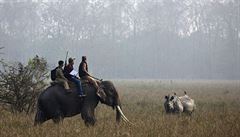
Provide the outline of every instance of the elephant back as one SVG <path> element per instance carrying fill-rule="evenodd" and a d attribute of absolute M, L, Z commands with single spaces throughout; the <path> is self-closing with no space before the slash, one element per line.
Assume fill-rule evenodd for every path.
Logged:
<path fill-rule="evenodd" d="M 84 79 L 80 79 L 82 87 L 88 87 L 86 86 L 90 87 L 93 86 L 89 81 Z M 77 88 L 76 84 L 74 82 L 70 81 L 68 81 L 69 86 L 72 90 L 73 89 Z"/>
<path fill-rule="evenodd" d="M 73 98 L 71 99 L 76 98 L 74 99 L 79 98 L 78 95 L 77 87 L 76 84 L 70 81 L 68 81 L 69 85 L 70 89 L 71 87 L 71 92 L 68 91 L 64 89 L 64 88 L 61 84 L 55 83 L 51 83 L 51 85 L 47 90 L 48 93 L 50 90 L 51 94 L 58 94 L 57 95 L 58 96 L 67 96 L 67 98 Z M 81 84 L 83 91 L 87 96 L 84 98 L 97 98 L 96 91 L 96 90 L 93 84 L 91 83 L 87 80 L 81 79 Z M 56 95 L 54 95 L 52 95 L 54 96 Z"/>

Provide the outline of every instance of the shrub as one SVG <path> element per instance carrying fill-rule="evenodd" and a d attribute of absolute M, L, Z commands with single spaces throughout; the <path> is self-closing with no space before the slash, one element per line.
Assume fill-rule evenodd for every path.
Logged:
<path fill-rule="evenodd" d="M 0 71 L 0 100 L 1 104 L 4 104 L 4 106 L 9 106 L 6 108 L 10 108 L 11 112 L 15 113 L 18 112 L 24 112 L 28 114 L 28 113 L 33 112 L 34 109 L 36 105 L 36 100 L 40 92 L 46 85 L 46 80 L 48 77 L 47 63 L 45 59 L 44 58 L 40 58 L 37 56 L 29 60 L 28 64 L 24 66 L 21 62 L 16 63 L 12 64 L 11 65 L 3 62 L 1 62 L 2 68 Z"/>

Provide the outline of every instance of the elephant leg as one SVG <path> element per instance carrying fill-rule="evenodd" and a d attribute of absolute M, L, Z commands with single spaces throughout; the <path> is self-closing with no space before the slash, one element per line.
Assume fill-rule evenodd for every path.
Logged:
<path fill-rule="evenodd" d="M 59 117 L 52 118 L 53 122 L 56 124 L 60 123 L 61 122 L 62 123 L 63 122 L 63 118 L 59 116 Z"/>
<path fill-rule="evenodd" d="M 52 119 L 55 124 L 57 124 L 61 122 L 62 123 L 64 118 L 63 113 L 62 115 L 61 111 L 57 111 L 55 115 Z"/>
<path fill-rule="evenodd" d="M 94 108 L 88 107 L 86 107 L 82 109 L 81 116 L 84 121 L 86 126 L 94 126 L 94 125 L 96 121 L 94 113 Z"/>

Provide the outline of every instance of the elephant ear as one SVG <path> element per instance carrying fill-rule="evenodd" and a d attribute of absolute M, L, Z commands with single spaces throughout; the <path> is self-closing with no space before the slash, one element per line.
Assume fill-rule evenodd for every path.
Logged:
<path fill-rule="evenodd" d="M 100 86 L 99 92 L 98 90 L 97 94 L 100 99 L 100 100 L 102 103 L 106 101 L 107 97 L 106 93 L 104 92 L 106 92 L 105 89 L 104 85 L 102 83 Z"/>
<path fill-rule="evenodd" d="M 107 96 L 104 90 L 102 89 L 100 89 L 97 93 L 98 97 L 99 97 L 101 102 L 105 102 L 107 98 Z"/>

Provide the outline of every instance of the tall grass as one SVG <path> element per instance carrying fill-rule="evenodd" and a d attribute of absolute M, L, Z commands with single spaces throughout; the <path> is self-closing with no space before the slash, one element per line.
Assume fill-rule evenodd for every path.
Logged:
<path fill-rule="evenodd" d="M 14 115 L 4 110 L 0 110 L 0 137 L 24 137 L 28 136 L 41 137 L 73 137 L 77 136 L 86 137 L 126 137 L 130 136 L 139 137 L 177 137 L 181 136 L 188 137 L 240 137 L 240 88 L 239 81 L 170 81 L 166 80 L 162 81 L 158 80 L 146 81 L 147 80 L 129 81 L 120 81 L 114 81 L 114 82 L 119 92 L 122 103 L 123 111 L 128 118 L 134 125 L 130 126 L 123 122 L 118 126 L 116 125 L 115 118 L 115 110 L 102 104 L 99 104 L 96 110 L 96 116 L 98 120 L 95 126 L 89 128 L 85 127 L 83 120 L 81 120 L 80 115 L 70 118 L 66 118 L 63 123 L 56 125 L 52 121 L 48 121 L 41 126 L 33 127 L 33 121 L 34 115 L 27 116 L 22 114 Z M 178 95 L 182 95 L 184 90 L 196 101 L 197 109 L 192 116 L 184 115 L 166 115 L 163 108 L 164 96 L 175 91 Z"/>

